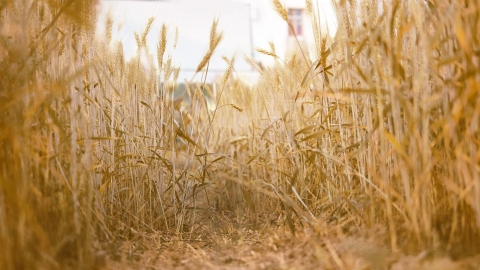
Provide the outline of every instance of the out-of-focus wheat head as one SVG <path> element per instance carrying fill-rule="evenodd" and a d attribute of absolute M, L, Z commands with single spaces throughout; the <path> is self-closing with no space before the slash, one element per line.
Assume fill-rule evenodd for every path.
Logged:
<path fill-rule="evenodd" d="M 87 56 L 89 50 L 81 47 L 89 47 L 93 37 L 88 31 L 92 31 L 95 18 L 95 1 L 3 1 L 0 5 L 0 103 L 2 110 L 0 117 L 0 162 L 2 167 L 0 174 L 0 240 L 2 247 L 0 262 L 2 269 L 28 269 L 55 268 L 69 260 L 76 260 L 83 267 L 93 267 L 93 231 L 88 229 L 92 224 L 92 212 L 86 206 L 92 202 L 92 161 L 89 157 L 92 144 L 79 142 L 90 133 L 85 121 L 75 118 L 84 104 L 72 100 L 75 84 L 80 91 L 93 90 L 93 85 L 81 82 L 80 73 L 88 77 L 84 71 L 90 61 Z"/>

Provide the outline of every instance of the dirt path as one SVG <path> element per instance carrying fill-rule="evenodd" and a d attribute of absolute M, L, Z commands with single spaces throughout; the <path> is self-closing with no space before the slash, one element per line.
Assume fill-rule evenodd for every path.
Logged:
<path fill-rule="evenodd" d="M 480 269 L 480 256 L 465 258 L 460 261 L 455 261 L 437 252 L 431 251 L 424 251 L 409 255 L 401 253 L 392 253 L 382 241 L 384 232 L 380 229 L 373 232 L 363 234 L 353 233 L 348 236 L 340 232 L 315 230 L 310 228 L 300 229 L 294 237 L 286 226 L 265 226 L 255 230 L 244 227 L 238 227 L 239 223 L 224 221 L 219 223 L 194 227 L 192 233 L 176 234 L 161 233 L 151 234 L 145 234 L 134 232 L 131 240 L 122 242 L 101 259 L 100 269 L 388 269 L 397 270 L 406 269 L 410 270 L 431 269 Z"/>

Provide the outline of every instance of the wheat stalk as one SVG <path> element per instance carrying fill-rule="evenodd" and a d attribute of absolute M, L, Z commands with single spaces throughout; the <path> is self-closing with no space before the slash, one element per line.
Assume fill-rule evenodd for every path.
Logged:
<path fill-rule="evenodd" d="M 206 65 L 209 61 L 218 45 L 223 38 L 223 32 L 218 33 L 217 30 L 218 22 L 218 18 L 213 21 L 211 28 L 210 37 L 209 49 L 207 53 L 206 53 L 197 67 L 196 71 L 197 73 L 201 71 Z"/>

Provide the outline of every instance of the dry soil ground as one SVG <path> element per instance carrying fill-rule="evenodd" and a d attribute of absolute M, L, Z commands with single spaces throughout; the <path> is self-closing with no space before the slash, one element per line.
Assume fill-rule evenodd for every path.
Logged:
<path fill-rule="evenodd" d="M 181 234 L 175 233 L 143 233 L 132 231 L 130 239 L 116 243 L 106 254 L 98 256 L 98 265 L 100 269 L 347 269 L 388 269 L 397 270 L 406 269 L 410 270 L 431 269 L 435 270 L 446 269 L 480 269 L 480 256 L 472 256 L 460 259 L 453 259 L 438 251 L 423 251 L 410 254 L 403 252 L 392 252 L 385 241 L 386 230 L 379 228 L 366 233 L 352 232 L 345 233 L 320 226 L 304 228 L 298 227 L 294 236 L 286 225 L 277 223 L 261 224 L 255 229 L 241 219 L 228 217 L 224 214 L 215 213 L 205 225 L 199 223 L 193 226 L 190 232 Z"/>

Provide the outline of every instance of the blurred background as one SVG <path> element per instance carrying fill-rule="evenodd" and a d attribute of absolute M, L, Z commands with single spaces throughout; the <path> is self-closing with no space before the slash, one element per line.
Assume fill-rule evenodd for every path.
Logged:
<path fill-rule="evenodd" d="M 274 58 L 256 51 L 256 47 L 271 51 L 269 42 L 275 43 L 275 53 L 282 58 L 298 48 L 294 33 L 275 11 L 270 0 L 211 0 L 201 1 L 189 0 L 117 1 L 102 0 L 99 5 L 97 25 L 99 36 L 103 35 L 105 31 L 105 22 L 109 15 L 113 20 L 113 39 L 122 42 L 126 59 L 131 58 L 137 53 L 137 48 L 134 33 L 142 33 L 150 17 L 155 18 L 147 38 L 148 50 L 147 54 L 152 54 L 156 60 L 157 45 L 160 30 L 163 23 L 167 24 L 169 28 L 169 42 L 166 54 L 172 55 L 173 64 L 181 69 L 178 81 L 191 80 L 200 80 L 199 75 L 194 79 L 195 70 L 209 47 L 210 28 L 214 19 L 219 18 L 219 31 L 223 31 L 225 36 L 211 59 L 207 80 L 212 81 L 223 73 L 227 66 L 222 56 L 230 57 L 237 55 L 237 61 L 235 67 L 235 75 L 254 83 L 258 75 L 254 70 L 244 59 L 244 55 L 250 58 L 261 66 L 268 66 L 274 62 Z M 307 12 L 304 0 L 287 0 L 282 2 L 286 9 L 300 43 L 306 50 L 311 49 L 310 55 L 312 59 L 317 59 L 311 22 Z M 328 31 L 330 36 L 334 36 L 338 26 L 333 6 L 330 0 L 319 0 L 314 2 L 318 9 L 322 31 Z M 176 35 L 178 35 L 176 47 L 172 46 Z"/>

